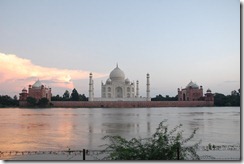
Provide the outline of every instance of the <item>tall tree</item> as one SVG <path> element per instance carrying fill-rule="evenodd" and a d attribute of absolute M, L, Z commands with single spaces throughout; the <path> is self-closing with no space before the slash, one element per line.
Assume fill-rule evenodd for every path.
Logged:
<path fill-rule="evenodd" d="M 66 90 L 63 95 L 63 99 L 67 101 L 68 100 L 70 99 L 70 94 L 68 90 Z"/>
<path fill-rule="evenodd" d="M 72 91 L 71 96 L 71 100 L 74 101 L 79 101 L 79 95 L 76 89 L 74 88 Z"/>
<path fill-rule="evenodd" d="M 17 100 L 18 99 L 16 95 L 12 98 L 15 100 Z"/>
<path fill-rule="evenodd" d="M 84 95 L 86 94 L 81 94 L 83 95 L 79 94 L 79 101 L 88 101 L 88 98 Z"/>
<path fill-rule="evenodd" d="M 64 99 L 58 95 L 54 96 L 52 96 L 51 99 L 51 101 L 62 101 Z"/>
<path fill-rule="evenodd" d="M 49 101 L 47 98 L 41 98 L 38 102 L 38 104 L 40 107 L 44 107 L 48 105 Z"/>
<path fill-rule="evenodd" d="M 34 106 L 37 105 L 37 100 L 35 98 L 31 97 L 27 97 L 27 102 L 28 102 L 30 106 Z"/>

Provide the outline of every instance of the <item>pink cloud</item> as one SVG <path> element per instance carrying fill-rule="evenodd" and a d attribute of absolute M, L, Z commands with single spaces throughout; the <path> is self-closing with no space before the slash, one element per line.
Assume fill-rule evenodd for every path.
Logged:
<path fill-rule="evenodd" d="M 73 84 L 72 80 L 87 79 L 88 79 L 89 75 L 90 72 L 81 70 L 60 69 L 56 68 L 45 67 L 36 65 L 33 64 L 30 60 L 21 58 L 13 54 L 8 54 L 0 53 L 0 83 L 1 85 L 0 91 L 6 89 L 7 89 L 11 92 L 15 92 L 14 91 L 18 93 L 23 87 L 27 87 L 29 84 L 33 84 L 38 78 L 42 81 L 46 81 L 49 86 L 52 87 L 66 88 L 70 89 L 74 88 L 74 84 Z M 106 76 L 106 74 L 97 73 L 93 73 L 93 78 L 98 78 Z M 5 88 L 2 88 L 1 86 L 5 86 Z"/>

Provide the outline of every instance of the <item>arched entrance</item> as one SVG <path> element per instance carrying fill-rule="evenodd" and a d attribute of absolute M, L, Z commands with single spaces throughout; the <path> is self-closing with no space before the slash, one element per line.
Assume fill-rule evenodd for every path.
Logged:
<path fill-rule="evenodd" d="M 123 89 L 120 87 L 118 87 L 115 89 L 116 93 L 115 94 L 116 98 L 123 98 Z"/>
<path fill-rule="evenodd" d="M 186 96 L 184 92 L 183 97 L 183 101 L 186 101 Z"/>

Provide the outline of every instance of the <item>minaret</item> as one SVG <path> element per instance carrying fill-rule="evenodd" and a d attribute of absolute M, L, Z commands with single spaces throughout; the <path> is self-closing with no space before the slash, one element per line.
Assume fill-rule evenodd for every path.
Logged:
<path fill-rule="evenodd" d="M 136 96 L 138 99 L 139 95 L 139 81 L 137 79 L 136 84 Z"/>
<path fill-rule="evenodd" d="M 101 81 L 101 99 L 103 96 L 103 81 Z"/>
<path fill-rule="evenodd" d="M 89 101 L 93 101 L 93 97 L 94 95 L 93 91 L 94 87 L 93 89 L 93 84 L 92 73 L 90 73 L 89 76 Z"/>
<path fill-rule="evenodd" d="M 148 72 L 147 75 L 147 85 L 146 83 L 147 89 L 146 88 L 147 96 L 147 101 L 151 101 L 150 94 L 150 83 L 149 79 L 150 77 Z"/>
<path fill-rule="evenodd" d="M 92 100 L 94 97 L 94 82 L 92 78 Z"/>

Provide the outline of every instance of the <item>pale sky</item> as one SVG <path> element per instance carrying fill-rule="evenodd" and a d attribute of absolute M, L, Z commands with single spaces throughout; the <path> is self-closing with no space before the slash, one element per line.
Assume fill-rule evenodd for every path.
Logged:
<path fill-rule="evenodd" d="M 114 0 L 0 0 L 0 94 L 18 95 L 22 89 L 33 83 L 39 78 L 43 83 L 52 88 L 53 95 L 58 94 L 62 95 L 66 89 L 70 91 L 75 88 L 82 94 L 88 95 L 88 82 L 89 72 L 94 72 L 95 97 L 101 97 L 101 81 L 105 82 L 111 72 L 115 67 L 117 62 L 127 77 L 132 81 L 140 80 L 140 96 L 146 96 L 146 74 L 150 73 L 151 91 L 151 98 L 159 94 L 173 96 L 177 95 L 177 88 L 184 88 L 191 80 L 199 85 L 203 85 L 204 94 L 209 87 L 214 92 L 227 94 L 240 88 L 240 1 L 234 0 Z"/>

